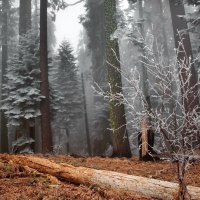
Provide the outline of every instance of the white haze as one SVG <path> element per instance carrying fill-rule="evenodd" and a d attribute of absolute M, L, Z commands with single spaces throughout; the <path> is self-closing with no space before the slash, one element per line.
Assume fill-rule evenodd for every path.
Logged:
<path fill-rule="evenodd" d="M 80 32 L 83 27 L 82 26 L 79 22 L 79 16 L 85 13 L 84 2 L 83 2 L 76 5 L 68 7 L 65 10 L 61 10 L 57 13 L 56 18 L 55 24 L 56 26 L 56 30 L 55 34 L 56 34 L 57 43 L 56 47 L 58 47 L 60 43 L 64 40 L 68 40 L 71 44 L 75 51 L 77 48 L 77 47 L 79 40 L 79 36 Z M 66 2 L 69 3 L 73 3 L 74 1 L 67 0 Z"/>
<path fill-rule="evenodd" d="M 68 40 L 70 42 L 74 49 L 76 51 L 78 43 L 79 43 L 79 35 L 81 31 L 83 28 L 81 24 L 79 22 L 79 16 L 85 14 L 85 10 L 84 6 L 85 2 L 84 0 L 83 2 L 73 6 L 68 7 L 64 10 L 59 11 L 56 16 L 56 23 L 55 21 L 56 28 L 56 32 L 55 32 L 57 40 L 57 44 L 56 47 L 58 47 L 60 43 L 64 40 Z M 121 9 L 126 9 L 128 8 L 128 4 L 127 0 L 120 0 L 120 5 Z M 77 0 L 66 0 L 67 3 L 73 3 Z"/>

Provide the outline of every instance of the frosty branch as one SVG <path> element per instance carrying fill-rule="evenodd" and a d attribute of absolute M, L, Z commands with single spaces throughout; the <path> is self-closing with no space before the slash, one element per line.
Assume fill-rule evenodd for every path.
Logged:
<path fill-rule="evenodd" d="M 159 157 L 162 159 L 166 159 L 177 163 L 178 171 L 178 177 L 181 191 L 183 190 L 185 196 L 189 196 L 184 181 L 185 172 L 191 164 L 200 159 L 197 153 L 199 146 L 199 129 L 200 125 L 199 114 L 199 106 L 186 108 L 186 104 L 191 105 L 193 100 L 197 97 L 198 92 L 192 93 L 194 88 L 198 85 L 191 85 L 191 67 L 193 64 L 191 58 L 187 56 L 184 47 L 177 49 L 176 55 L 180 53 L 181 48 L 184 59 L 178 59 L 177 55 L 167 66 L 162 51 L 154 53 L 154 50 L 149 46 L 147 46 L 145 54 L 141 60 L 147 71 L 148 75 L 148 89 L 152 104 L 150 109 L 148 108 L 148 104 L 145 97 L 142 85 L 143 78 L 140 66 L 135 66 L 129 71 L 119 70 L 116 68 L 126 82 L 122 88 L 123 92 L 115 94 L 110 90 L 105 93 L 102 89 L 98 90 L 98 94 L 102 95 L 110 101 L 116 100 L 127 107 L 132 119 L 131 123 L 135 132 L 134 134 L 136 138 L 139 132 L 143 132 L 144 126 L 141 126 L 142 122 L 146 121 L 146 129 L 153 131 L 158 140 Z M 181 37 L 179 46 L 183 45 Z M 149 145 L 151 144 L 140 144 L 142 145 Z M 192 94 L 194 98 L 190 98 Z M 145 143 L 148 142 L 144 140 Z"/>

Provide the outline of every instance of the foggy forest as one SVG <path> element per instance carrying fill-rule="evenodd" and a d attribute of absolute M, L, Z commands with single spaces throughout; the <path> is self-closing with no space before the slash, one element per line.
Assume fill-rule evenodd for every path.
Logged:
<path fill-rule="evenodd" d="M 68 199 L 95 200 L 200 200 L 200 85 L 200 0 L 0 0 L 0 108 L 0 200 L 64 200 Z"/>

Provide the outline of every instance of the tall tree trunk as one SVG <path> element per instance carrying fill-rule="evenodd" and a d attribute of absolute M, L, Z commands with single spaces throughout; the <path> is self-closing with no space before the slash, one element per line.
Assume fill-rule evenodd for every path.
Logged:
<path fill-rule="evenodd" d="M 138 6 L 139 16 L 138 23 L 139 29 L 141 36 L 141 49 L 142 53 L 141 60 L 143 61 L 141 65 L 142 65 L 142 72 L 141 76 L 142 84 L 142 88 L 146 103 L 146 105 L 148 112 L 151 108 L 151 105 L 148 82 L 148 75 L 147 70 L 144 64 L 145 60 L 144 61 L 145 53 L 145 41 L 144 24 L 143 7 L 143 0 L 138 0 Z"/>
<path fill-rule="evenodd" d="M 88 119 L 87 110 L 86 99 L 85 88 L 84 81 L 83 72 L 81 75 L 82 85 L 83 97 L 84 111 L 85 127 L 86 135 L 87 147 L 89 156 L 92 156 L 91 144 L 90 139 L 89 128 Z"/>
<path fill-rule="evenodd" d="M 181 38 L 180 38 L 178 33 L 182 30 L 186 30 L 188 29 L 187 22 L 183 19 L 180 18 L 180 16 L 184 16 L 185 15 L 185 11 L 183 3 L 178 4 L 177 2 L 173 0 L 169 0 L 169 2 L 171 13 L 172 22 L 174 34 L 175 47 L 177 48 L 178 58 L 179 61 L 185 59 L 189 59 L 189 58 L 193 59 L 192 49 L 190 41 L 189 33 L 183 32 L 185 33 L 181 35 L 183 39 L 182 41 L 183 45 L 179 45 Z M 191 71 L 190 86 L 192 89 L 191 93 L 187 96 L 184 100 L 185 109 L 187 113 L 191 113 L 195 107 L 195 106 L 199 106 L 199 99 L 197 93 L 198 92 L 197 79 L 195 68 L 193 64 L 192 64 L 190 69 Z M 184 87 L 182 91 L 183 92 L 188 89 L 188 85 L 184 85 Z M 189 77 L 182 76 L 185 80 Z M 184 49 L 185 53 L 181 51 Z"/>
<path fill-rule="evenodd" d="M 21 0 L 20 0 L 20 4 L 19 17 L 19 35 L 21 36 L 27 33 L 27 31 L 31 29 L 31 0 L 25 0 L 27 1 Z"/>
<path fill-rule="evenodd" d="M 162 53 L 165 58 L 165 61 L 168 65 L 169 63 L 169 53 L 167 39 L 166 29 L 165 27 L 166 25 L 163 13 L 163 5 L 162 0 L 151 0 L 149 1 L 145 1 L 146 4 L 145 5 L 149 7 L 150 7 L 151 18 L 151 22 L 149 25 L 151 26 L 152 32 L 154 39 L 154 55 L 158 57 Z"/>
<path fill-rule="evenodd" d="M 88 39 L 89 37 L 88 48 L 91 53 L 92 75 L 93 81 L 97 84 L 104 89 L 107 84 L 107 71 L 105 61 L 105 26 L 104 5 L 101 3 L 99 3 L 99 0 L 87 0 L 85 6 L 87 10 L 87 16 L 88 20 L 83 24 L 87 31 Z M 100 148 L 96 148 L 94 142 L 93 145 L 94 147 L 93 151 L 93 155 L 102 155 L 105 153 L 107 146 L 111 143 L 111 138 L 109 132 L 109 108 L 104 98 L 100 96 L 94 95 L 94 101 L 95 117 L 93 121 L 96 139 L 94 140 L 98 142 Z"/>
<path fill-rule="evenodd" d="M 41 103 L 41 115 L 42 113 L 41 120 L 41 125 L 42 145 L 42 151 L 43 153 L 47 153 L 52 151 L 52 135 L 51 130 L 50 109 L 50 104 L 49 91 L 48 70 L 48 62 L 47 41 L 47 5 L 48 1 L 46 0 L 40 0 L 40 61 L 41 79 L 41 83 L 40 90 L 41 88 L 41 93 L 45 98 Z"/>
<path fill-rule="evenodd" d="M 8 39 L 8 17 L 9 1 L 7 0 L 2 0 L 2 60 L 1 79 L 1 99 L 3 99 L 2 94 L 2 85 L 5 84 L 5 80 L 4 76 L 7 68 L 8 52 L 8 43 L 7 45 Z M 2 111 L 1 113 L 1 151 L 3 153 L 8 152 L 8 134 L 7 125 L 7 121 Z"/>
<path fill-rule="evenodd" d="M 144 17 L 143 4 L 143 0 L 138 0 L 138 18 L 139 16 L 138 22 L 139 32 L 140 30 L 141 44 L 141 82 L 142 90 L 144 97 L 146 109 L 146 114 L 145 119 L 142 119 L 140 128 L 139 139 L 138 144 L 139 142 L 139 157 L 140 159 L 149 160 L 153 158 L 150 156 L 149 155 L 149 150 L 152 149 L 153 142 L 151 142 L 151 146 L 148 141 L 154 141 L 154 135 L 152 131 L 150 130 L 151 124 L 151 120 L 149 116 L 149 113 L 151 109 L 151 101 L 149 91 L 148 75 L 147 70 L 144 63 L 146 62 L 145 59 L 146 54 L 145 51 L 145 40 L 144 21 Z M 152 134 L 149 133 L 151 132 Z"/>
<path fill-rule="evenodd" d="M 35 143 L 34 144 L 34 152 L 38 153 L 41 152 L 41 128 L 40 117 L 38 118 L 36 118 L 34 123 L 34 127 L 32 127 L 32 131 L 31 131 L 33 136 L 34 136 Z M 34 0 L 34 9 L 32 25 L 34 31 L 37 31 L 38 35 L 39 33 L 39 8 L 38 4 L 39 0 Z"/>
<path fill-rule="evenodd" d="M 188 132 L 187 130 L 193 131 L 193 133 L 197 133 L 192 135 L 193 138 L 197 135 L 195 134 L 199 133 L 198 129 L 199 128 L 194 125 L 187 122 L 194 111 L 198 108 L 198 112 L 200 112 L 199 106 L 198 87 L 198 83 L 196 74 L 197 74 L 193 63 L 192 62 L 193 57 L 192 53 L 192 49 L 190 41 L 189 33 L 186 31 L 188 28 L 186 20 L 180 18 L 180 16 L 184 16 L 185 15 L 185 11 L 184 6 L 182 2 L 178 3 L 177 2 L 173 0 L 169 0 L 172 22 L 173 27 L 174 35 L 175 46 L 177 50 L 177 58 L 178 62 L 179 62 L 189 67 L 190 67 L 191 76 L 192 77 L 188 77 L 188 73 L 186 69 L 180 69 L 181 71 L 180 81 L 181 83 L 182 102 L 184 107 L 184 113 L 186 116 L 183 134 L 187 134 Z M 184 30 L 186 30 L 184 32 L 180 33 L 180 32 Z M 191 62 L 189 62 L 189 59 L 191 59 Z M 189 78 L 189 82 L 187 82 L 188 78 Z M 184 92 L 187 91 L 187 93 Z M 180 37 L 181 34 L 181 39 Z"/>
<path fill-rule="evenodd" d="M 116 18 L 116 1 L 114 0 L 105 0 L 104 3 L 105 20 L 106 40 L 106 57 L 108 73 L 108 80 L 111 88 L 111 92 L 115 95 L 117 93 L 122 93 L 122 87 L 121 74 L 119 73 L 120 69 L 119 54 L 119 48 L 117 39 L 112 39 L 110 38 L 113 33 L 116 29 L 117 27 Z M 124 105 L 119 102 L 118 100 L 111 101 L 109 106 L 110 112 L 110 119 L 111 127 L 113 130 L 113 136 L 112 134 L 114 152 L 114 156 L 122 156 L 129 157 L 131 156 L 131 152 L 129 142 L 128 135 L 126 127 L 126 122 Z"/>
<path fill-rule="evenodd" d="M 152 31 L 154 38 L 154 56 L 155 54 L 157 61 L 155 62 L 159 63 L 162 62 L 162 64 L 160 67 L 160 71 L 164 71 L 161 73 L 169 75 L 164 78 L 163 76 L 163 82 L 164 80 L 170 83 L 170 89 L 168 94 L 164 93 L 162 95 L 164 100 L 169 94 L 169 92 L 172 97 L 173 96 L 173 91 L 175 87 L 175 85 L 172 79 L 172 75 L 169 72 L 171 71 L 170 60 L 170 56 L 169 49 L 170 45 L 167 43 L 169 42 L 166 30 L 167 30 L 167 24 L 164 16 L 164 12 L 163 8 L 164 2 L 161 0 L 152 0 L 148 1 L 145 2 L 147 2 L 147 6 L 151 7 L 151 22 Z M 175 100 L 172 98 L 165 104 L 169 109 L 168 114 L 170 120 L 174 122 L 168 127 L 176 132 L 177 128 L 176 115 L 174 111 L 175 111 Z M 174 136 L 167 133 L 167 139 L 165 136 L 165 141 L 167 140 L 173 140 Z M 169 141 L 164 143 L 168 144 L 167 146 L 167 151 L 171 151 L 171 146 L 169 145 Z M 166 66 L 163 69 L 162 65 Z M 164 113 L 164 110 L 162 110 L 161 113 Z M 171 27 L 171 22 L 170 25 Z"/>

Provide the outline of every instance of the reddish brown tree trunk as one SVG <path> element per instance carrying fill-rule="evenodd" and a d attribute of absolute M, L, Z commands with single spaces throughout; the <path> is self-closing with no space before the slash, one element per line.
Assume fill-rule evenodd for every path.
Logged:
<path fill-rule="evenodd" d="M 177 50 L 177 61 L 179 64 L 179 74 L 181 87 L 183 111 L 182 111 L 185 116 L 183 128 L 182 133 L 182 138 L 183 136 L 182 143 L 183 147 L 190 148 L 198 147 L 200 138 L 199 137 L 199 131 L 197 126 L 193 122 L 195 116 L 193 116 L 195 112 L 200 112 L 199 105 L 198 86 L 197 73 L 194 66 L 193 61 L 192 49 L 190 41 L 189 32 L 188 34 L 187 29 L 188 29 L 186 20 L 179 18 L 185 15 L 185 11 L 183 3 L 178 3 L 173 0 L 169 0 L 169 2 L 171 13 L 172 22 L 174 33 L 175 46 Z M 184 137 L 188 137 L 191 143 L 185 142 Z M 185 65 L 187 67 L 181 67 Z M 189 70 L 186 69 L 189 68 Z"/>
<path fill-rule="evenodd" d="M 174 32 L 175 48 L 177 48 L 177 57 L 179 62 L 188 65 L 188 60 L 189 58 L 193 59 L 192 54 L 192 49 L 189 35 L 185 30 L 184 33 L 185 34 L 181 34 L 182 39 L 182 43 L 181 45 L 179 44 L 181 40 L 179 33 L 180 31 L 189 29 L 187 28 L 187 22 L 183 19 L 178 16 L 183 16 L 185 15 L 185 11 L 183 3 L 177 3 L 177 1 L 173 0 L 169 0 L 169 2 L 171 13 L 172 23 Z M 186 83 L 187 75 L 187 74 L 184 70 L 181 72 L 183 80 L 181 81 L 182 85 L 182 96 L 184 96 L 184 91 L 188 91 L 188 86 L 191 90 L 187 95 L 186 97 L 183 97 L 184 108 L 185 108 L 186 113 L 191 113 L 197 105 L 198 107 L 199 105 L 198 91 L 197 78 L 195 68 L 193 64 L 192 64 L 190 68 L 191 72 L 191 76 L 190 78 L 189 85 L 183 83 Z M 181 61 L 185 59 L 185 62 Z"/>
<path fill-rule="evenodd" d="M 51 152 L 52 150 L 52 135 L 51 131 L 50 110 L 50 106 L 49 91 L 48 70 L 48 63 L 47 42 L 47 0 L 40 0 L 40 60 L 41 80 L 41 85 L 40 90 L 41 88 L 41 93 L 45 98 L 41 103 L 41 115 L 42 113 L 41 120 L 41 125 L 42 145 L 42 152 L 44 153 Z"/>

